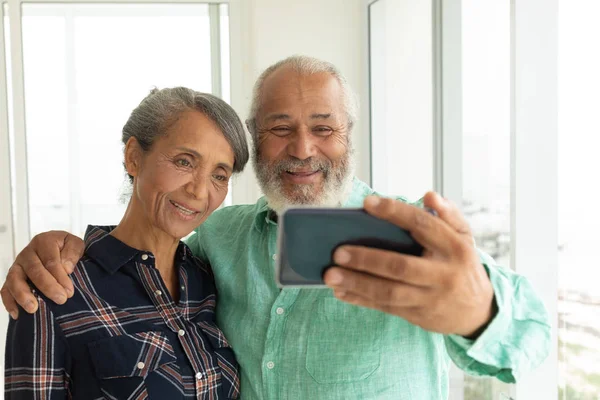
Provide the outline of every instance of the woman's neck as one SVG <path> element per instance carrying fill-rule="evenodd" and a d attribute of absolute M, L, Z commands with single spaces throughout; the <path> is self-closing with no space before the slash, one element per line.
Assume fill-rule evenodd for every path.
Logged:
<path fill-rule="evenodd" d="M 152 225 L 144 215 L 135 211 L 141 208 L 132 206 L 133 199 L 131 199 L 126 211 L 121 221 L 110 234 L 122 242 L 133 248 L 150 252 L 155 256 L 155 265 L 173 298 L 178 298 L 178 272 L 175 267 L 174 262 L 175 254 L 179 244 L 179 239 L 172 236 Z"/>

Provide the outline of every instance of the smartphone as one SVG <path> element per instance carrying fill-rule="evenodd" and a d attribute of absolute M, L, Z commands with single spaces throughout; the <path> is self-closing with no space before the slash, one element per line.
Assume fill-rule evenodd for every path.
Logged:
<path fill-rule="evenodd" d="M 290 208 L 279 216 L 278 249 L 276 260 L 276 280 L 279 287 L 326 287 L 323 280 L 324 271 L 333 264 L 333 253 L 339 246 L 347 244 L 370 247 L 418 256 L 422 255 L 423 247 L 413 239 L 409 232 L 391 223 L 372 216 L 362 209 L 340 208 Z"/>

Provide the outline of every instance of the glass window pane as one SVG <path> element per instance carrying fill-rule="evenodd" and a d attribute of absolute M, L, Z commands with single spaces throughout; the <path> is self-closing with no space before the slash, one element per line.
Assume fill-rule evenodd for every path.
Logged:
<path fill-rule="evenodd" d="M 463 135 L 463 197 L 462 208 L 472 228 L 478 247 L 488 253 L 502 266 L 510 267 L 510 42 L 510 0 L 462 0 Z M 510 394 L 511 388 L 495 379 L 483 379 L 467 376 L 465 380 L 464 400 L 498 400 L 502 393 Z"/>
<path fill-rule="evenodd" d="M 600 123 L 597 116 L 600 109 L 600 74 L 600 54 L 597 50 L 597 39 L 600 35 L 600 3 L 596 0 L 559 0 L 559 32 L 558 83 L 559 95 L 558 132 L 559 136 L 558 155 L 559 292 L 558 297 L 559 327 L 559 391 L 561 400 L 596 400 L 600 398 L 600 290 L 598 284 L 600 277 L 597 254 L 600 220 L 600 214 L 594 210 L 588 211 L 586 205 L 600 198 L 600 189 L 597 183 L 600 164 L 597 154 L 600 143 Z"/>
<path fill-rule="evenodd" d="M 12 86 L 12 75 L 11 52 L 10 48 L 11 44 L 10 37 L 10 22 L 8 14 L 9 8 L 7 3 L 3 3 L 4 17 L 4 27 L 5 49 L 6 71 L 7 90 L 8 96 L 7 100 L 8 110 L 9 136 L 10 148 L 11 182 L 11 188 L 13 209 L 12 211 L 13 221 L 16 220 L 16 196 L 15 183 L 16 179 L 15 170 L 16 172 L 14 149 L 14 132 Z"/>
<path fill-rule="evenodd" d="M 372 184 L 375 190 L 392 195 L 402 195 L 416 201 L 433 187 L 433 122 L 432 5 L 430 1 L 394 0 L 379 0 L 369 6 L 371 133 L 371 152 Z"/>
<path fill-rule="evenodd" d="M 220 4 L 219 7 L 220 46 L 221 62 L 221 87 L 222 99 L 231 104 L 230 70 L 230 49 L 229 26 L 229 6 L 226 4 Z M 230 180 L 228 193 L 223 203 L 223 206 L 233 205 L 233 180 Z"/>
<path fill-rule="evenodd" d="M 2 23 L 3 21 L 4 47 L 4 54 L 6 63 L 7 99 L 0 99 L 0 107 L 7 107 L 8 115 L 8 137 L 9 143 L 14 143 L 14 134 L 12 126 L 12 87 L 11 83 L 12 75 L 10 68 L 11 59 L 10 56 L 10 43 L 8 9 L 8 4 L 0 2 L 0 7 L 2 7 L 3 14 Z M 0 276 L 4 277 L 13 261 L 13 234 L 8 230 L 12 228 L 8 224 L 0 228 Z M 14 175 L 15 168 L 14 159 L 13 146 L 9 144 L 9 159 L 11 173 L 8 177 L 10 188 L 0 187 L 0 208 L 9 207 L 9 201 L 5 201 L 12 193 L 12 203 L 15 204 Z M 9 318 L 5 312 L 0 320 L 0 368 L 4 371 L 4 361 L 6 334 Z M 2 210 L 3 214 L 14 220 L 15 216 L 15 208 L 11 210 Z M 2 174 L 2 181 L 5 182 L 8 172 L 0 169 L 0 174 Z M 0 387 L 4 387 L 4 374 L 0 374 Z M 1 125 L 0 129 L 5 130 L 5 121 L 1 121 Z M 5 137 L 3 137 L 0 146 L 6 146 Z M 0 393 L 0 399 L 3 399 L 3 393 Z M 0 221 L 0 226 L 3 222 L 4 221 Z M 4 148 L 2 154 L 6 151 Z M 4 165 L 4 159 L 1 164 Z"/>
<path fill-rule="evenodd" d="M 119 201 L 125 178 L 122 162 L 121 130 L 132 110 L 153 87 L 187 86 L 202 91 L 211 92 L 210 30 L 207 5 L 183 5 L 117 4 L 103 5 L 81 4 L 23 4 L 23 31 L 28 157 L 31 221 L 31 235 L 51 229 L 67 229 L 81 236 L 87 224 L 117 224 L 126 206 Z"/>
<path fill-rule="evenodd" d="M 230 49 L 229 26 L 229 7 L 226 3 L 219 6 L 220 24 L 220 47 L 221 59 L 222 97 L 226 102 L 230 103 L 231 99 L 230 77 Z"/>

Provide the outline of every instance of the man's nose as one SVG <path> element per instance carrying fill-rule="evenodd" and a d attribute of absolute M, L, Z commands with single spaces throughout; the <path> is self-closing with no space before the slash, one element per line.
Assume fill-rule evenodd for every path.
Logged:
<path fill-rule="evenodd" d="M 304 160 L 314 156 L 317 154 L 317 149 L 315 143 L 315 138 L 307 128 L 300 128 L 296 133 L 292 135 L 291 140 L 287 147 L 288 155 L 300 160 Z"/>

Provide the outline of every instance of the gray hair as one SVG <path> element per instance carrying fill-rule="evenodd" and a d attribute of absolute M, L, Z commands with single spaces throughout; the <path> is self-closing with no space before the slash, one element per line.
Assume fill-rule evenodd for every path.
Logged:
<path fill-rule="evenodd" d="M 278 62 L 267 68 L 259 77 L 254 86 L 251 106 L 249 116 L 246 121 L 246 125 L 256 145 L 258 132 L 256 118 L 261 106 L 262 87 L 266 78 L 281 67 L 290 66 L 295 69 L 299 74 L 310 75 L 323 72 L 331 74 L 339 83 L 342 89 L 343 97 L 343 104 L 348 121 L 348 130 L 350 133 L 357 120 L 358 108 L 357 98 L 343 75 L 332 63 L 308 56 L 294 55 Z"/>
<path fill-rule="evenodd" d="M 183 87 L 174 87 L 176 88 L 153 89 L 132 112 L 122 131 L 122 141 L 124 145 L 132 136 L 136 139 L 144 151 L 148 151 L 159 137 L 165 135 L 168 130 L 177 120 L 182 113 L 192 110 L 198 111 L 213 121 L 219 128 L 233 150 L 234 156 L 233 172 L 237 173 L 242 171 L 249 159 L 248 145 L 241 120 L 233 108 L 224 101 L 213 95 L 196 91 Z M 133 177 L 129 176 L 130 181 L 133 182 Z"/>

